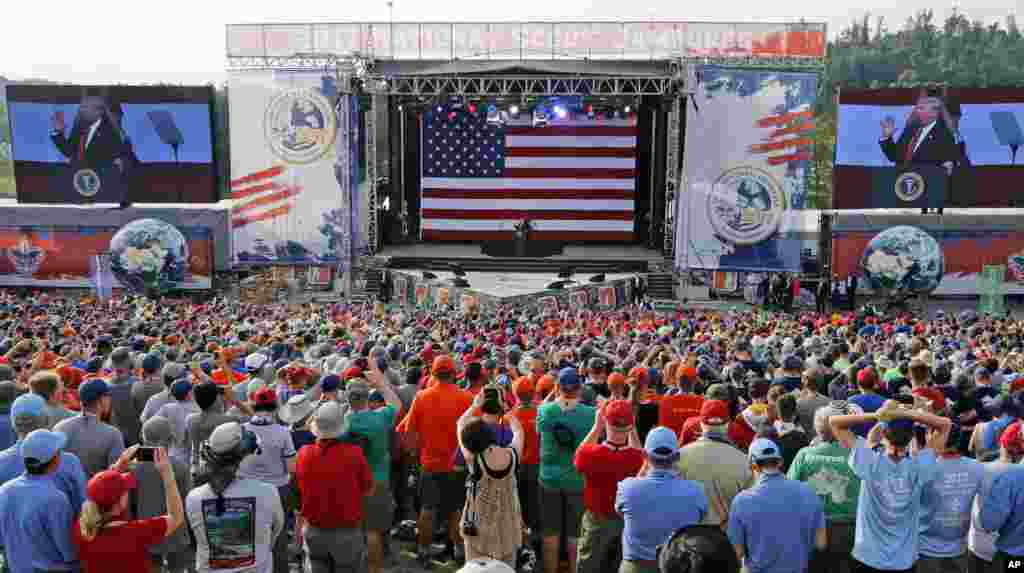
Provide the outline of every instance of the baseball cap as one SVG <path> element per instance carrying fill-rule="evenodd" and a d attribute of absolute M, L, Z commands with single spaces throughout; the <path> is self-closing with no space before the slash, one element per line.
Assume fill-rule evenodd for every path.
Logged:
<path fill-rule="evenodd" d="M 436 375 L 444 373 L 454 374 L 456 370 L 454 361 L 450 356 L 442 355 L 433 359 L 431 370 L 431 375 Z"/>
<path fill-rule="evenodd" d="M 707 400 L 702 405 L 700 411 L 700 419 L 702 423 L 711 426 L 726 425 L 730 419 L 730 410 L 727 402 L 723 400 Z"/>
<path fill-rule="evenodd" d="M 783 460 L 781 449 L 771 440 L 764 438 L 760 438 L 753 441 L 749 449 L 749 457 L 753 462 L 758 463 L 771 460 Z"/>
<path fill-rule="evenodd" d="M 169 362 L 162 368 L 161 375 L 165 381 L 170 380 L 175 380 L 182 377 L 187 374 L 187 370 L 184 364 L 173 362 Z"/>
<path fill-rule="evenodd" d="M 244 440 L 248 438 L 247 434 L 253 434 L 244 429 L 238 422 L 228 422 L 217 426 L 211 434 L 207 442 L 210 451 L 217 456 L 227 456 L 233 453 L 238 452 Z M 252 449 L 249 453 L 258 450 L 258 436 L 253 435 L 252 439 L 256 441 L 257 447 Z"/>
<path fill-rule="evenodd" d="M 131 348 L 122 346 L 117 348 L 111 353 L 110 358 L 111 364 L 116 367 L 129 367 L 131 362 Z"/>
<path fill-rule="evenodd" d="M 346 408 L 337 402 L 333 401 L 329 401 L 322 404 L 317 408 L 313 415 L 312 423 L 310 427 L 313 434 L 317 437 L 323 439 L 334 439 L 342 435 L 345 431 L 345 418 Z"/>
<path fill-rule="evenodd" d="M 153 353 L 149 353 L 143 359 L 141 365 L 143 371 L 149 374 L 156 372 L 161 368 L 162 362 L 160 355 Z"/>
<path fill-rule="evenodd" d="M 617 372 L 613 372 L 608 376 L 607 383 L 608 387 L 621 387 L 625 385 L 625 378 L 622 373 Z"/>
<path fill-rule="evenodd" d="M 78 391 L 80 402 L 84 405 L 90 404 L 103 397 L 110 394 L 110 389 L 109 385 L 105 380 L 97 378 L 93 378 L 82 383 L 79 387 Z"/>
<path fill-rule="evenodd" d="M 651 430 L 646 437 L 644 448 L 649 457 L 660 460 L 666 460 L 674 456 L 678 453 L 678 440 L 676 434 L 670 429 L 662 425 Z"/>
<path fill-rule="evenodd" d="M 517 395 L 521 395 L 535 392 L 535 385 L 529 376 L 521 376 L 513 383 L 513 392 Z"/>
<path fill-rule="evenodd" d="M 154 416 L 145 422 L 141 429 L 141 434 L 143 442 L 148 446 L 167 447 L 174 441 L 174 431 L 169 420 L 161 416 Z"/>
<path fill-rule="evenodd" d="M 187 379 L 182 378 L 175 381 L 171 386 L 171 395 L 178 400 L 184 400 L 193 389 L 192 383 Z"/>
<path fill-rule="evenodd" d="M 24 394 L 15 399 L 11 407 L 10 417 L 12 421 L 21 418 L 42 417 L 46 415 L 46 402 L 41 396 L 34 394 Z"/>
<path fill-rule="evenodd" d="M 541 376 L 536 385 L 536 392 L 541 395 L 546 395 L 553 389 L 555 382 L 554 378 L 550 375 L 546 374 Z"/>
<path fill-rule="evenodd" d="M 580 387 L 581 383 L 575 368 L 571 367 L 566 367 L 559 371 L 558 378 L 559 387 L 564 390 L 573 391 Z"/>
<path fill-rule="evenodd" d="M 341 378 L 334 374 L 326 376 L 321 380 L 321 388 L 323 392 L 332 392 L 337 390 L 341 385 Z"/>
<path fill-rule="evenodd" d="M 64 448 L 67 439 L 65 434 L 42 429 L 38 429 L 30 433 L 21 443 L 19 451 L 26 465 L 39 467 L 48 463 Z"/>
<path fill-rule="evenodd" d="M 804 365 L 802 360 L 799 356 L 792 354 L 786 356 L 783 360 L 782 366 L 784 370 L 791 371 L 795 371 L 802 370 Z"/>
<path fill-rule="evenodd" d="M 220 388 L 214 382 L 204 382 L 197 385 L 193 388 L 194 398 L 197 404 L 202 410 L 206 410 L 215 403 L 217 398 L 220 394 Z"/>
<path fill-rule="evenodd" d="M 932 408 L 936 410 L 943 410 L 946 406 L 946 399 L 941 390 L 931 387 L 926 387 L 922 388 L 917 388 L 912 390 L 912 395 L 929 401 Z"/>
<path fill-rule="evenodd" d="M 1009 425 L 1000 436 L 1000 446 L 1012 452 L 1019 452 L 1024 451 L 1024 435 L 1021 431 L 1021 423 L 1018 421 Z"/>
<path fill-rule="evenodd" d="M 123 495 L 137 487 L 137 481 L 132 473 L 122 473 L 115 470 L 106 470 L 94 475 L 87 483 L 87 497 L 102 509 L 109 509 L 119 502 Z"/>
<path fill-rule="evenodd" d="M 612 400 L 605 405 L 603 413 L 605 418 L 612 426 L 620 428 L 625 428 L 633 426 L 635 422 L 632 405 L 628 400 Z"/>
<path fill-rule="evenodd" d="M 369 385 L 360 379 L 356 379 L 348 383 L 346 387 L 346 394 L 349 402 L 360 402 L 368 400 L 370 392 Z"/>
<path fill-rule="evenodd" d="M 277 406 L 277 397 L 275 392 L 271 388 L 263 387 L 253 393 L 250 399 L 253 406 Z"/>
<path fill-rule="evenodd" d="M 706 399 L 714 401 L 723 401 L 728 402 L 730 399 L 730 393 L 728 388 L 723 384 L 717 383 L 709 386 L 705 394 Z"/>
<path fill-rule="evenodd" d="M 251 373 L 259 371 L 268 363 L 270 359 L 267 355 L 260 353 L 254 353 L 246 357 L 244 363 L 244 368 Z"/>
<path fill-rule="evenodd" d="M 3 381 L 0 381 L 0 407 L 9 408 L 15 400 L 17 396 L 17 386 L 15 382 L 7 380 Z"/>
<path fill-rule="evenodd" d="M 467 562 L 457 573 L 515 573 L 515 569 L 503 562 L 488 558 L 476 559 Z"/>

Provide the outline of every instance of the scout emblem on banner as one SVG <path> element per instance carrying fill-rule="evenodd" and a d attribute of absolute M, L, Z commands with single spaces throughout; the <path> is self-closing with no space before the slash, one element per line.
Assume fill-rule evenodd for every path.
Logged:
<path fill-rule="evenodd" d="M 448 306 L 450 301 L 450 292 L 448 288 L 443 288 L 438 288 L 437 303 L 441 306 Z"/>
<path fill-rule="evenodd" d="M 570 306 L 575 309 L 586 309 L 589 305 L 589 293 L 585 288 L 571 292 L 569 295 Z"/>
<path fill-rule="evenodd" d="M 325 154 L 334 142 L 336 126 L 336 118 L 333 107 L 328 99 L 313 89 L 298 88 L 282 92 L 270 101 L 265 113 L 264 126 L 266 143 L 272 152 L 286 163 L 293 164 L 305 164 L 315 161 Z"/>
<path fill-rule="evenodd" d="M 415 301 L 417 306 L 422 306 L 430 304 L 430 287 L 426 284 L 420 284 L 415 287 Z"/>
<path fill-rule="evenodd" d="M 546 313 L 551 312 L 558 312 L 558 302 L 555 296 L 546 296 L 538 299 L 538 303 L 541 310 Z"/>
<path fill-rule="evenodd" d="M 599 287 L 598 292 L 598 302 L 601 307 L 607 309 L 614 308 L 616 305 L 616 294 L 615 287 L 611 286 Z"/>
<path fill-rule="evenodd" d="M 748 245 L 762 242 L 777 233 L 785 210 L 785 196 L 781 184 L 764 170 L 751 167 L 739 167 L 724 172 L 714 184 L 705 204 L 708 219 L 718 236 L 735 245 Z"/>

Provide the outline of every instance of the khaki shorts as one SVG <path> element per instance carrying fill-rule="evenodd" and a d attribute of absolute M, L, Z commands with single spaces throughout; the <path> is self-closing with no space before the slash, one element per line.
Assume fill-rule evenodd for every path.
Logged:
<path fill-rule="evenodd" d="M 363 497 L 363 509 L 365 528 L 370 531 L 379 532 L 388 530 L 392 527 L 395 505 L 392 491 L 389 482 L 376 481 L 373 496 Z"/>
<path fill-rule="evenodd" d="M 541 485 L 541 523 L 544 536 L 552 536 L 564 533 L 567 539 L 575 541 L 578 537 L 583 511 L 583 492 L 572 492 L 560 489 L 550 489 Z"/>

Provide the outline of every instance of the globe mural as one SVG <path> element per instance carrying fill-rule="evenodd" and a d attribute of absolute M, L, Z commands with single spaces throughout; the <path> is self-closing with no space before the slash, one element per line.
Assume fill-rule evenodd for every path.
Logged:
<path fill-rule="evenodd" d="M 901 290 L 919 293 L 927 293 L 937 288 L 944 273 L 944 256 L 937 240 L 922 230 L 912 226 L 896 226 L 885 230 L 871 239 L 862 256 L 860 265 L 871 286 L 876 289 Z"/>
<path fill-rule="evenodd" d="M 178 229 L 166 222 L 156 219 L 140 219 L 131 222 L 119 229 L 112 239 L 110 244 L 111 260 L 111 270 L 119 282 L 126 288 L 137 293 L 159 293 L 173 288 L 181 284 L 185 279 L 189 253 L 185 237 Z"/>

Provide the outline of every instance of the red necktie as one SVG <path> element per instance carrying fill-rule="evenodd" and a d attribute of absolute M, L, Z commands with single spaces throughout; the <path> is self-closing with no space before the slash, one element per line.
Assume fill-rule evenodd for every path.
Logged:
<path fill-rule="evenodd" d="M 83 129 L 80 133 L 80 137 L 78 149 L 78 157 L 80 161 L 84 161 L 85 157 L 86 146 L 88 135 L 88 129 Z"/>
<path fill-rule="evenodd" d="M 914 152 L 918 144 L 920 137 L 923 132 L 923 128 L 918 127 L 916 130 L 906 150 L 905 155 L 905 160 L 907 163 L 911 162 Z"/>

